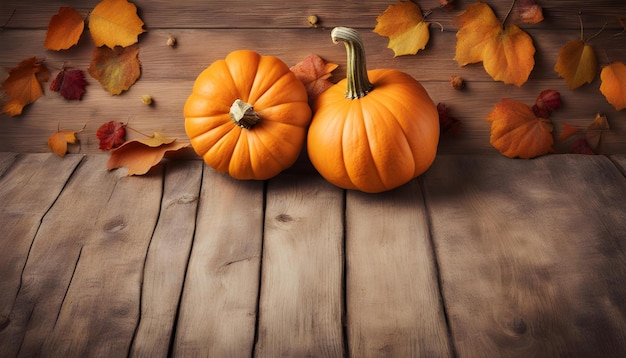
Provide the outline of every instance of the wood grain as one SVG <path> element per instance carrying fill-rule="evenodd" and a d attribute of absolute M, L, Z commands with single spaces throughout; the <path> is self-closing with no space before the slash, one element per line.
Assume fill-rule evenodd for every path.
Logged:
<path fill-rule="evenodd" d="M 15 161 L 18 155 L 17 153 L 13 152 L 14 153 L 8 152 L 3 152 L 1 153 L 0 154 L 0 179 L 2 178 L 6 170 L 10 168 L 11 166 Z"/>
<path fill-rule="evenodd" d="M 211 63 L 236 49 L 244 48 L 279 57 L 289 65 L 293 65 L 312 52 L 341 65 L 334 73 L 334 82 L 346 76 L 344 47 L 332 44 L 329 34 L 331 28 L 338 25 L 359 27 L 365 42 L 369 68 L 397 68 L 412 75 L 423 83 L 435 102 L 444 102 L 463 123 L 463 131 L 458 138 L 445 138 L 439 150 L 443 154 L 470 153 L 492 153 L 486 115 L 501 98 L 508 97 L 532 105 L 540 91 L 551 88 L 560 91 L 564 106 L 552 115 L 557 135 L 564 122 L 584 129 L 598 112 L 607 114 L 612 129 L 607 135 L 603 154 L 618 154 L 626 151 L 626 111 L 615 111 L 599 91 L 599 75 L 592 83 L 572 91 L 553 69 L 561 46 L 581 36 L 577 12 L 581 11 L 587 38 L 606 24 L 606 28 L 590 42 L 601 66 L 626 58 L 626 48 L 618 15 L 626 13 L 626 3 L 616 0 L 543 2 L 545 20 L 539 24 L 522 26 L 532 37 L 536 48 L 535 65 L 528 82 L 520 88 L 493 81 L 479 63 L 460 68 L 454 59 L 457 25 L 453 19 L 472 1 L 459 1 L 456 11 L 434 11 L 431 20 L 441 22 L 444 28 L 442 33 L 432 24 L 429 46 L 416 56 L 393 57 L 393 52 L 387 48 L 388 40 L 371 31 L 376 23 L 376 18 L 391 2 L 379 0 L 369 2 L 304 1 L 286 4 L 271 1 L 255 2 L 187 1 L 182 4 L 159 0 L 148 2 L 136 1 L 148 31 L 139 37 L 142 77 L 130 90 L 119 96 L 111 96 L 89 75 L 87 93 L 81 102 L 69 102 L 51 91 L 27 108 L 22 116 L 14 119 L 0 114 L 0 151 L 31 152 L 48 152 L 47 137 L 58 128 L 77 129 L 88 126 L 79 136 L 82 145 L 70 148 L 73 153 L 95 153 L 99 151 L 95 132 L 100 125 L 109 120 L 129 121 L 136 129 L 148 132 L 160 130 L 172 137 L 186 138 L 182 108 L 197 75 Z M 0 6 L 0 15 L 10 20 L 0 33 L 0 68 L 9 69 L 23 59 L 33 56 L 45 58 L 54 75 L 64 65 L 85 70 L 89 65 L 94 46 L 87 32 L 75 48 L 59 52 L 45 50 L 42 45 L 48 21 L 61 5 L 77 7 L 86 14 L 96 2 L 31 1 L 27 3 L 10 0 Z M 464 91 L 454 91 L 448 83 L 451 75 L 463 76 L 468 86 Z M 490 1 L 498 16 L 504 17 L 510 5 L 509 1 Z M 323 21 L 322 28 L 310 28 L 305 22 L 306 16 L 315 12 Z M 557 143 L 556 152 L 569 153 L 571 142 Z M 145 106 L 140 99 L 143 94 L 151 94 L 155 106 Z M 171 34 L 179 40 L 176 48 L 167 47 L 166 40 Z M 439 1 L 430 0 L 419 2 L 424 9 L 436 6 Z M 235 8 L 246 10 L 235 14 Z"/>
<path fill-rule="evenodd" d="M 174 338 L 173 334 L 184 280 L 196 226 L 196 214 L 202 177 L 203 164 L 199 161 L 170 161 L 165 168 L 165 178 L 162 203 L 158 222 L 151 241 L 145 264 L 141 298 L 141 315 L 131 350 L 131 357 L 165 357 Z"/>
<path fill-rule="evenodd" d="M 43 345 L 55 325 L 82 250 L 89 236 L 94 230 L 94 221 L 104 209 L 119 178 L 118 173 L 106 171 L 106 155 L 84 157 L 64 188 L 46 186 L 46 190 L 61 192 L 58 198 L 43 219 L 31 247 L 21 278 L 22 283 L 11 311 L 11 322 L 5 329 L 0 331 L 1 355 L 6 357 L 17 356 L 18 351 L 22 356 L 35 356 L 40 354 Z M 96 270 L 103 269 L 97 266 Z"/>
<path fill-rule="evenodd" d="M 110 172 L 111 175 L 119 175 L 109 196 L 98 214 L 81 212 L 82 221 L 94 223 L 90 228 L 82 231 L 83 241 L 79 253 L 70 264 L 74 266 L 69 284 L 53 327 L 49 332 L 41 351 L 42 356 L 127 356 L 139 320 L 140 310 L 141 285 L 146 254 L 159 216 L 163 183 L 162 167 L 158 167 L 139 179 L 125 176 L 123 171 Z M 88 194 L 80 194 L 74 200 L 91 200 Z"/>
<path fill-rule="evenodd" d="M 623 240 L 626 236 L 626 179 L 605 156 L 547 156 L 531 161 L 512 161 L 504 157 L 454 156 L 439 158 L 424 179 L 427 205 L 432 223 L 432 234 L 439 263 L 444 300 L 454 343 L 459 356 L 479 356 L 487 352 L 499 356 L 525 357 L 529 356 L 620 357 L 626 349 L 626 325 L 623 320 L 626 289 L 621 283 L 626 279 L 626 259 L 623 248 Z"/>
<path fill-rule="evenodd" d="M 260 357 L 296 356 L 301 357 L 338 357 L 344 354 L 342 326 L 343 302 L 343 216 L 344 199 L 343 192 L 317 176 L 305 177 L 281 176 L 269 181 L 267 193 L 259 315 L 255 356 Z"/>
<path fill-rule="evenodd" d="M 173 352 L 177 356 L 250 356 L 253 349 L 258 298 L 263 225 L 263 183 L 256 181 L 238 181 L 206 167 L 204 173 L 193 245 L 182 294 Z"/>
<path fill-rule="evenodd" d="M 438 274 L 433 253 L 423 200 L 417 179 L 406 185 L 385 194 L 366 194 L 348 190 L 346 201 L 346 273 L 347 331 L 350 356 L 357 357 L 448 357 L 452 355 L 437 279 Z"/>
<path fill-rule="evenodd" d="M 2 240 L 0 240 L 0 251 L 3 255 L 0 264 L 0 327 L 6 327 L 11 321 L 10 315 L 16 298 L 22 284 L 22 271 L 27 262 L 29 253 L 42 219 L 54 202 L 75 168 L 81 160 L 83 156 L 67 156 L 64 160 L 50 153 L 21 155 L 0 181 L 0 227 L 2 227 Z M 5 350 L 4 344 L 0 349 Z"/>

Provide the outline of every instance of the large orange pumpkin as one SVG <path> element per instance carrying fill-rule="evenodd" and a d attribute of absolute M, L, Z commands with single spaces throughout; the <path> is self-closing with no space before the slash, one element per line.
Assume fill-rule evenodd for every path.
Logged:
<path fill-rule="evenodd" d="M 225 59 L 214 62 L 199 75 L 184 106 L 185 130 L 196 153 L 202 157 L 206 163 L 220 172 L 227 173 L 238 179 L 256 179 L 261 180 L 271 178 L 292 165 L 297 159 L 302 150 L 306 136 L 306 131 L 311 119 L 311 112 L 305 87 L 279 58 L 268 56 L 262 56 L 253 51 L 245 50 L 231 52 Z"/>
<path fill-rule="evenodd" d="M 357 31 L 339 26 L 333 30 L 331 35 L 334 42 L 343 41 L 348 52 L 347 77 L 321 94 L 313 105 L 314 114 L 308 134 L 307 149 L 310 160 L 321 175 L 336 186 L 368 192 L 382 192 L 398 187 L 425 172 L 434 161 L 439 139 L 439 121 L 436 106 L 422 85 L 408 74 L 392 69 L 366 71 L 365 56 L 362 41 Z"/>

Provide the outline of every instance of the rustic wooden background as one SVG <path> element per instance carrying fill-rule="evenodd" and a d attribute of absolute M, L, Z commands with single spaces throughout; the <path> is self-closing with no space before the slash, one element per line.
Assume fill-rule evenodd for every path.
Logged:
<path fill-rule="evenodd" d="M 292 66 L 310 53 L 318 54 L 327 60 L 341 65 L 334 73 L 334 80 L 344 78 L 344 46 L 332 45 L 329 34 L 333 26 L 348 26 L 360 29 L 366 46 L 369 68 L 393 67 L 409 73 L 422 82 L 435 102 L 445 102 L 453 115 L 464 121 L 461 137 L 442 139 L 439 153 L 495 153 L 489 142 L 489 125 L 484 118 L 500 98 L 509 97 L 532 105 L 539 92 L 545 88 L 561 91 L 564 107 L 551 115 L 558 133 L 564 121 L 576 126 L 586 127 L 598 111 L 607 114 L 612 130 L 605 136 L 603 149 L 606 154 L 624 153 L 626 149 L 626 111 L 617 111 L 609 105 L 599 91 L 599 76 L 593 83 L 571 91 L 553 69 L 559 50 L 566 42 L 580 37 L 578 12 L 582 13 L 586 38 L 595 33 L 606 23 L 606 29 L 589 43 L 594 47 L 600 66 L 616 61 L 626 61 L 626 34 L 617 17 L 626 15 L 626 3 L 621 0 L 581 1 L 540 1 L 546 19 L 537 25 L 521 25 L 534 39 L 536 64 L 528 82 L 520 88 L 493 81 L 478 64 L 460 68 L 454 60 L 456 26 L 453 20 L 459 12 L 474 1 L 457 1 L 456 11 L 435 11 L 428 19 L 442 23 L 443 33 L 436 24 L 431 25 L 431 39 L 426 49 L 417 55 L 394 58 L 386 39 L 372 32 L 378 15 L 395 2 L 390 0 L 354 1 L 321 0 L 311 1 L 202 1 L 136 0 L 136 4 L 147 31 L 139 37 L 142 77 L 130 90 L 118 96 L 112 96 L 88 75 L 89 86 L 82 101 L 68 101 L 47 89 L 45 96 L 26 108 L 24 115 L 13 118 L 0 114 L 0 151 L 47 152 L 47 137 L 58 128 L 77 129 L 87 126 L 80 136 L 81 146 L 72 148 L 72 152 L 89 153 L 98 152 L 95 132 L 101 123 L 111 120 L 129 121 L 134 128 L 147 132 L 158 130 L 169 136 L 185 139 L 182 108 L 196 76 L 213 61 L 222 58 L 231 51 L 244 48 L 279 57 Z M 64 65 L 86 70 L 94 47 L 87 30 L 77 47 L 59 52 L 45 50 L 43 44 L 49 19 L 62 6 L 73 6 L 86 16 L 98 0 L 81 1 L 3 0 L 0 7 L 0 78 L 6 78 L 7 70 L 32 55 L 44 58 L 53 75 Z M 488 1 L 501 19 L 505 16 L 512 1 Z M 460 92 L 449 86 L 450 75 L 459 75 L 467 80 L 467 88 Z M 307 22 L 308 15 L 319 16 L 321 28 L 311 28 Z M 423 10 L 438 6 L 438 0 L 423 0 L 418 2 Z M 140 100 L 145 93 L 154 97 L 154 106 L 146 106 Z M 176 48 L 167 47 L 166 40 L 171 35 L 179 40 Z M 569 143 L 555 145 L 558 152 L 568 152 Z"/>

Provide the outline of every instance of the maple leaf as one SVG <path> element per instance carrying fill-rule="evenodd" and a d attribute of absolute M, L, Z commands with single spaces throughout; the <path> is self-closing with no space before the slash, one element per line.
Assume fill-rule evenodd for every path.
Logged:
<path fill-rule="evenodd" d="M 328 80 L 331 76 L 331 72 L 339 66 L 333 63 L 327 63 L 320 57 L 314 54 L 311 54 L 303 59 L 303 60 L 290 68 L 290 69 L 305 86 L 309 97 L 309 102 L 312 103 L 320 94 L 333 85 L 333 83 Z"/>
<path fill-rule="evenodd" d="M 505 98 L 495 105 L 495 107 L 488 115 L 487 119 L 491 124 L 490 143 L 503 154 L 508 157 L 533 158 L 553 151 L 552 146 L 554 140 L 552 135 L 553 125 L 549 119 L 537 117 L 529 106 L 525 104 L 511 99 Z"/>
<path fill-rule="evenodd" d="M 574 40 L 569 42 L 560 50 L 554 70 L 558 73 L 560 77 L 564 78 L 570 90 L 577 88 L 586 83 L 591 83 L 595 77 L 597 72 L 597 60 L 593 48 L 582 40 Z"/>
<path fill-rule="evenodd" d="M 608 65 L 603 68 L 600 75 L 601 81 L 600 90 L 610 104 L 617 110 L 621 110 L 626 108 L 626 65 L 622 62 L 615 62 Z"/>
<path fill-rule="evenodd" d="M 560 134 L 559 133 L 558 142 L 562 142 L 574 135 L 580 131 L 580 128 L 576 127 L 573 126 L 565 122 L 563 122 L 563 127 Z"/>
<path fill-rule="evenodd" d="M 60 93 L 65 99 L 72 100 L 80 100 L 86 91 L 85 88 L 87 84 L 83 71 L 76 69 L 68 70 L 63 68 L 52 81 L 50 85 L 50 90 Z"/>
<path fill-rule="evenodd" d="M 515 25 L 509 25 L 504 28 L 502 22 L 497 19 L 492 9 L 486 4 L 481 1 L 469 6 L 458 17 L 460 27 L 456 35 L 457 39 L 455 59 L 461 67 L 473 63 L 483 62 L 483 66 L 486 71 L 494 80 L 503 82 L 507 84 L 513 84 L 519 87 L 527 81 L 535 63 L 534 58 L 535 50 L 532 39 L 528 34 Z"/>
<path fill-rule="evenodd" d="M 390 5 L 382 14 L 377 17 L 377 24 L 373 32 L 390 39 L 387 47 L 394 51 L 394 57 L 405 55 L 415 55 L 420 49 L 424 49 L 429 40 L 429 23 L 425 21 L 421 10 L 417 4 L 411 1 L 400 1 L 393 5 Z"/>
<path fill-rule="evenodd" d="M 607 117 L 603 114 L 597 113 L 593 121 L 587 128 L 584 136 L 586 141 L 591 149 L 596 152 L 600 152 L 603 133 L 610 129 Z"/>
<path fill-rule="evenodd" d="M 143 26 L 144 24 L 137 14 L 137 9 L 135 5 L 125 0 L 103 0 L 95 6 L 90 15 L 89 24 L 89 29 L 93 40 L 96 46 L 99 47 L 104 45 L 110 48 L 118 46 L 125 47 L 135 44 L 138 40 L 138 35 L 144 32 Z"/>
<path fill-rule="evenodd" d="M 76 134 L 81 132 L 86 127 L 83 127 L 80 131 L 64 130 L 58 130 L 54 133 L 48 138 L 48 145 L 53 152 L 59 156 L 62 157 L 66 156 L 68 144 L 73 144 L 77 143 Z"/>
<path fill-rule="evenodd" d="M 518 0 L 515 5 L 515 14 L 514 16 L 524 23 L 531 24 L 535 24 L 540 22 L 544 20 L 542 8 L 540 5 L 538 5 L 536 0 Z"/>
<path fill-rule="evenodd" d="M 102 86 L 109 91 L 112 95 L 116 95 L 128 89 L 134 84 L 141 74 L 141 69 L 138 57 L 139 47 L 135 45 L 127 47 L 116 47 L 113 49 L 106 47 L 99 47 L 94 49 L 92 59 L 88 71 L 93 78 L 99 81 Z"/>
<path fill-rule="evenodd" d="M 2 84 L 2 88 L 9 97 L 8 102 L 2 107 L 2 112 L 12 116 L 16 116 L 21 114 L 24 107 L 33 102 L 43 95 L 42 82 L 47 82 L 50 76 L 50 72 L 40 59 L 33 57 L 24 60 L 17 66 L 9 70 L 9 76 Z"/>
<path fill-rule="evenodd" d="M 44 43 L 44 47 L 47 49 L 56 51 L 68 49 L 77 44 L 84 30 L 84 19 L 76 10 L 70 7 L 60 7 L 59 12 L 51 17 Z"/>
<path fill-rule="evenodd" d="M 128 171 L 127 175 L 143 175 L 162 160 L 167 152 L 176 151 L 190 146 L 189 142 L 177 142 L 176 139 L 167 138 L 158 132 L 154 132 L 153 136 L 146 139 L 128 141 L 112 151 L 107 164 L 107 169 L 110 170 L 121 167 L 127 167 Z"/>
<path fill-rule="evenodd" d="M 120 146 L 124 143 L 124 140 L 126 132 L 126 124 L 122 122 L 116 121 L 109 121 L 100 126 L 97 131 L 96 135 L 99 140 L 99 150 L 107 151 Z"/>

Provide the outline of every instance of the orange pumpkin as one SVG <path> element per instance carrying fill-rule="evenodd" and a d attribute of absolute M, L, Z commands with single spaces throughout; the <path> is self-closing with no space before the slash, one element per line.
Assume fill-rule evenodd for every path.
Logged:
<path fill-rule="evenodd" d="M 306 131 L 311 119 L 311 112 L 305 87 L 279 58 L 268 56 L 262 56 L 253 51 L 240 50 L 230 53 L 225 59 L 214 62 L 199 75 L 184 106 L 185 130 L 196 153 L 202 157 L 206 163 L 220 172 L 227 173 L 238 179 L 256 179 L 261 180 L 271 178 L 292 165 L 297 159 L 302 150 L 306 136 Z"/>
<path fill-rule="evenodd" d="M 402 185 L 426 171 L 434 161 L 439 139 L 439 122 L 437 108 L 422 85 L 408 74 L 392 69 L 366 71 L 365 56 L 362 41 L 357 31 L 339 26 L 330 33 L 334 42 L 344 42 L 348 54 L 347 77 L 321 94 L 313 106 L 314 114 L 308 134 L 307 147 L 309 157 L 313 165 L 324 178 L 335 185 L 347 189 L 354 189 L 366 192 L 383 192 Z"/>

